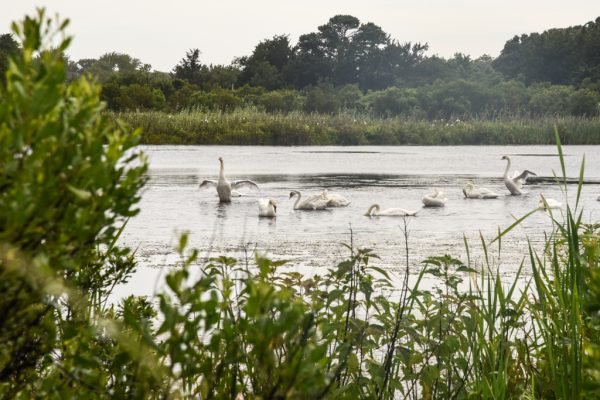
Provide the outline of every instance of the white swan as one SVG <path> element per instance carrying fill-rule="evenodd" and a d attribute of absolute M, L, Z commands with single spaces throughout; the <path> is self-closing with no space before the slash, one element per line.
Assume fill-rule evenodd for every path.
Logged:
<path fill-rule="evenodd" d="M 327 207 L 343 207 L 348 206 L 351 202 L 343 196 L 338 194 L 332 193 L 328 193 L 328 191 L 324 190 L 321 195 L 326 199 L 327 199 Z"/>
<path fill-rule="evenodd" d="M 297 199 L 293 207 L 294 210 L 322 210 L 327 208 L 328 201 L 322 194 L 314 195 L 302 201 L 301 200 L 302 194 L 298 191 L 295 190 L 290 192 L 290 199 L 295 196 L 297 196 Z"/>
<path fill-rule="evenodd" d="M 380 211 L 380 206 L 377 204 L 372 204 L 368 210 L 365 214 L 365 216 L 373 217 L 380 216 L 415 216 L 418 211 L 413 211 L 400 208 L 391 208 L 385 209 Z"/>
<path fill-rule="evenodd" d="M 562 206 L 561 202 L 558 201 L 550 198 L 545 198 L 542 193 L 541 195 L 540 193 L 540 199 L 538 204 L 540 210 L 556 209 L 560 209 Z"/>
<path fill-rule="evenodd" d="M 447 199 L 443 194 L 443 192 L 439 191 L 436 189 L 434 189 L 434 192 L 430 194 L 423 196 L 422 201 L 424 205 L 424 207 L 444 207 L 447 200 Z"/>
<path fill-rule="evenodd" d="M 257 184 L 250 180 L 242 180 L 230 182 L 227 180 L 224 174 L 224 165 L 223 158 L 219 156 L 220 168 L 219 177 L 218 181 L 212 180 L 205 180 L 200 184 L 200 188 L 209 187 L 216 187 L 217 192 L 221 203 L 227 202 L 231 202 L 231 196 L 242 196 L 238 192 L 231 189 L 237 189 L 245 186 L 259 189 Z"/>
<path fill-rule="evenodd" d="M 481 187 L 475 187 L 472 183 L 468 183 L 462 188 L 465 198 L 474 199 L 492 199 L 500 197 L 498 194 L 489 189 Z"/>
<path fill-rule="evenodd" d="M 273 199 L 269 198 L 262 198 L 258 200 L 259 217 L 276 217 L 277 206 L 277 202 Z"/>
<path fill-rule="evenodd" d="M 522 173 L 515 171 L 512 176 L 508 177 L 508 173 L 511 166 L 511 158 L 506 155 L 500 158 L 508 161 L 503 177 L 505 185 L 512 195 L 521 195 L 522 193 L 521 189 L 524 183 L 529 175 L 533 175 L 537 176 L 536 174 L 530 171 L 526 170 Z"/>

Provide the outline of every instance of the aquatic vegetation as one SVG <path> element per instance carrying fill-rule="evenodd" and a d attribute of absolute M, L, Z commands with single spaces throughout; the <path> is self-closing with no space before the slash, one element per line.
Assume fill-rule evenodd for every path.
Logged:
<path fill-rule="evenodd" d="M 553 144 L 555 126 L 559 131 L 564 144 L 600 144 L 600 118 L 564 117 L 541 117 L 537 118 L 511 117 L 492 119 L 473 119 L 451 123 L 441 120 L 433 121 L 402 117 L 380 118 L 358 113 L 318 114 L 297 111 L 273 114 L 250 107 L 229 112 L 194 110 L 169 113 L 154 111 L 113 113 L 108 115 L 124 121 L 131 126 L 142 128 L 142 144 L 209 144 L 232 145 L 370 145 L 490 145 Z"/>

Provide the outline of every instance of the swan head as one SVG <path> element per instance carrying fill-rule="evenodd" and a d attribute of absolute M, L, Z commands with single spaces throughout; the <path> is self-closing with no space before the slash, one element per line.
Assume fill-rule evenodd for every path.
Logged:
<path fill-rule="evenodd" d="M 277 211 L 277 204 L 276 200 L 272 199 L 269 199 L 269 204 L 272 205 L 275 212 Z"/>
<path fill-rule="evenodd" d="M 294 190 L 295 191 L 291 191 L 289 197 L 290 199 L 296 195 L 299 195 L 299 192 Z"/>
<path fill-rule="evenodd" d="M 510 157 L 507 155 L 505 155 L 500 159 L 505 160 L 510 160 Z"/>
<path fill-rule="evenodd" d="M 218 160 L 222 165 L 223 163 L 223 157 L 219 157 Z"/>
<path fill-rule="evenodd" d="M 372 204 L 364 215 L 367 216 L 371 217 L 372 216 L 372 212 L 375 208 L 378 212 L 380 210 L 380 206 L 377 204 Z"/>
<path fill-rule="evenodd" d="M 474 187 L 472 183 L 470 182 L 468 182 L 462 189 L 462 191 L 465 197 L 468 197 L 468 193 L 472 191 Z"/>

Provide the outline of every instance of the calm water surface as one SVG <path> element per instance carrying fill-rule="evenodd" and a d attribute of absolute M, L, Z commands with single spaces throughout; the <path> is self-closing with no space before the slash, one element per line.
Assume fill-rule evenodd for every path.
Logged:
<path fill-rule="evenodd" d="M 540 193 L 566 204 L 565 196 L 554 182 L 527 184 L 525 196 L 510 196 L 501 179 L 506 163 L 501 157 L 510 154 L 514 163 L 510 171 L 528 169 L 548 178 L 561 172 L 555 146 L 522 146 L 382 147 L 376 146 L 352 147 L 156 146 L 142 146 L 150 161 L 149 181 L 143 192 L 139 215 L 130 221 L 121 239 L 121 244 L 136 248 L 141 267 L 128 284 L 118 288 L 115 296 L 154 293 L 168 268 L 176 266 L 179 259 L 174 250 L 179 233 L 186 231 L 190 234 L 189 246 L 199 248 L 202 258 L 225 254 L 243 259 L 257 251 L 272 258 L 289 260 L 289 268 L 308 274 L 319 273 L 348 256 L 348 250 L 340 244 L 353 240 L 354 246 L 372 249 L 381 258 L 377 264 L 394 272 L 404 266 L 405 252 L 401 218 L 368 218 L 363 215 L 371 204 L 378 203 L 382 208 L 399 207 L 419 211 L 418 216 L 408 219 L 410 258 L 414 271 L 426 256 L 449 254 L 466 261 L 463 236 L 471 243 L 471 258 L 477 262 L 483 259 L 480 233 L 489 242 L 501 228 L 506 228 L 518 217 L 537 207 Z M 495 244 L 491 252 L 495 264 L 508 276 L 516 270 L 527 251 L 527 237 L 539 248 L 545 234 L 553 229 L 548 213 L 538 212 L 502 240 L 500 253 Z M 581 204 L 585 210 L 585 220 L 599 220 L 600 204 L 596 199 L 600 193 L 600 146 L 564 146 L 567 175 L 577 179 L 582 158 L 586 156 L 586 184 L 583 189 Z M 226 175 L 230 180 L 251 179 L 259 184 L 260 191 L 247 190 L 230 204 L 219 204 L 215 189 L 198 189 L 201 180 L 218 178 L 218 156 L 224 157 Z M 353 202 L 347 207 L 321 211 L 294 211 L 289 196 L 290 189 L 310 194 L 324 190 L 344 195 Z M 503 194 L 496 200 L 464 200 L 461 188 L 468 180 Z M 434 189 L 443 190 L 448 200 L 445 209 L 422 208 L 421 197 Z M 258 218 L 256 201 L 263 196 L 278 200 L 277 219 Z M 573 203 L 577 185 L 569 185 L 568 196 Z M 554 216 L 561 218 L 558 209 Z"/>

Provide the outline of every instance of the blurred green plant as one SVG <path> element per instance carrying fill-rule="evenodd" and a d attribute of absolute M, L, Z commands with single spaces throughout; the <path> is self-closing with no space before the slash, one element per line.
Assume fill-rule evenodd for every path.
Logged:
<path fill-rule="evenodd" d="M 104 305 L 113 287 L 125 281 L 135 266 L 132 252 L 115 245 L 126 220 L 136 214 L 135 204 L 139 199 L 139 190 L 144 183 L 145 161 L 142 155 L 132 149 L 139 140 L 139 131 L 132 133 L 122 125 L 113 123 L 102 115 L 103 107 L 99 100 L 100 87 L 84 77 L 67 84 L 63 53 L 72 39 L 63 34 L 68 22 L 47 18 L 42 9 L 37 14 L 13 25 L 14 34 L 22 43 L 21 51 L 10 56 L 5 85 L 0 87 L 0 290 L 0 397 L 50 397 L 71 396 L 86 388 L 108 393 L 112 390 L 104 367 L 111 362 L 116 347 L 103 343 L 107 340 L 96 322 L 103 318 Z"/>

